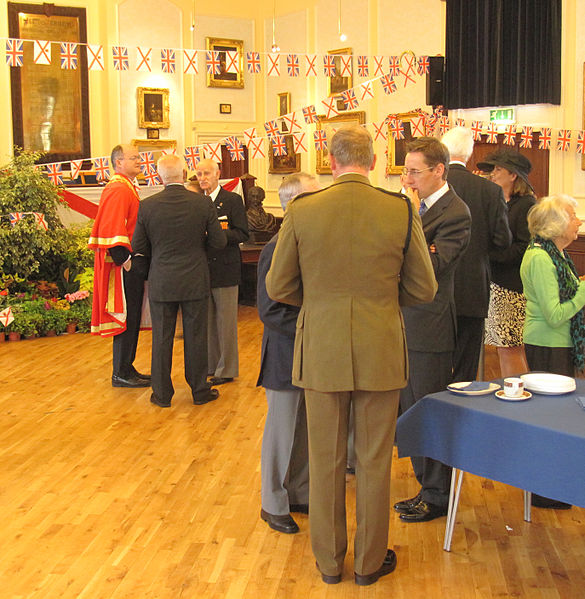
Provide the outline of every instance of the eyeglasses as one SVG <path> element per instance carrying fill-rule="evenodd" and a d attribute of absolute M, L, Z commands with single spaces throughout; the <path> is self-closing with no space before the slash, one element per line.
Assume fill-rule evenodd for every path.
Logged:
<path fill-rule="evenodd" d="M 436 167 L 432 166 L 434 167 L 430 167 L 423 169 L 418 170 L 416 169 L 407 169 L 405 166 L 401 171 L 403 175 L 415 177 L 426 171 L 434 169 Z"/>

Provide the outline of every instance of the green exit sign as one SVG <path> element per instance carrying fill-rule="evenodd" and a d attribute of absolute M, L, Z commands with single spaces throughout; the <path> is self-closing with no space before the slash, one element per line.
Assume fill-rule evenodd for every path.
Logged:
<path fill-rule="evenodd" d="M 499 108 L 497 109 L 490 109 L 490 122 L 498 124 L 511 124 L 515 122 L 515 108 Z"/>

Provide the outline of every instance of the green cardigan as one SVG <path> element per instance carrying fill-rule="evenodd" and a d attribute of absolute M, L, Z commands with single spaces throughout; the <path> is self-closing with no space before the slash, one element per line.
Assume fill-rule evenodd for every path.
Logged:
<path fill-rule="evenodd" d="M 539 247 L 527 248 L 522 261 L 520 272 L 527 302 L 523 338 L 525 343 L 533 345 L 552 347 L 572 347 L 570 332 L 570 320 L 585 304 L 585 282 L 581 280 L 576 294 L 572 299 L 561 304 L 559 300 L 559 290 L 556 269 L 551 258 L 545 250 Z"/>

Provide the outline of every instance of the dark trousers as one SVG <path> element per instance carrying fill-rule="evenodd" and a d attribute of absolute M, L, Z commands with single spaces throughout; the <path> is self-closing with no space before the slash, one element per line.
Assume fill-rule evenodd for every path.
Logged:
<path fill-rule="evenodd" d="M 128 271 L 123 270 L 123 279 L 127 310 L 126 329 L 123 333 L 113 336 L 113 375 L 125 378 L 132 376 L 135 371 L 133 364 L 136 354 L 141 319 L 144 288 L 144 280 L 143 276 L 132 270 Z"/>
<path fill-rule="evenodd" d="M 408 386 L 400 391 L 400 405 L 404 412 L 414 405 L 418 400 L 431 393 L 442 391 L 452 382 L 452 352 L 435 353 L 427 352 L 408 351 L 409 367 L 410 374 Z M 431 458 L 415 456 L 411 460 L 416 478 L 421 485 L 421 496 L 423 501 L 443 507 L 447 506 L 448 502 L 451 478 L 451 468 L 440 462 Z"/>
<path fill-rule="evenodd" d="M 548 347 L 525 344 L 525 351 L 528 364 L 531 371 L 544 371 L 552 373 L 571 377 L 575 377 L 575 368 L 572 359 L 571 347 Z"/>
<path fill-rule="evenodd" d="M 485 319 L 481 318 L 462 316 L 457 316 L 457 329 L 456 346 L 454 354 L 454 363 L 453 382 L 468 381 L 476 381 L 479 363 L 484 336 L 484 327 Z"/>
<path fill-rule="evenodd" d="M 207 393 L 210 386 L 206 383 L 207 373 L 207 320 L 208 298 L 196 300 L 172 302 L 158 302 L 150 299 L 150 304 L 152 320 L 152 341 L 151 384 L 153 392 L 158 399 L 164 402 L 170 401 L 174 393 L 171 376 L 173 345 L 177 315 L 180 306 L 183 322 L 184 360 L 185 378 L 191 389 L 194 398 Z"/>

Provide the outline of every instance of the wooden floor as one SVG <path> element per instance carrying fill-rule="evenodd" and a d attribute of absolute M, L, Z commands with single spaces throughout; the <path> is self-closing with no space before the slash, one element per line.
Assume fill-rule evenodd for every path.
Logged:
<path fill-rule="evenodd" d="M 398 570 L 371 587 L 359 588 L 354 583 L 351 545 L 340 585 L 326 586 L 317 574 L 309 541 L 307 516 L 297 516 L 301 531 L 298 535 L 282 535 L 270 530 L 260 518 L 260 448 L 266 406 L 263 391 L 255 387 L 261 335 L 255 308 L 240 307 L 240 379 L 221 388 L 220 400 L 201 407 L 193 406 L 182 373 L 182 340 L 176 340 L 173 374 L 176 390 L 172 409 L 161 409 L 149 404 L 149 389 L 115 389 L 110 386 L 111 342 L 84 334 L 0 344 L 0 460 L 0 595 L 2 599 L 111 598 L 195 598 L 306 599 L 363 597 L 384 599 L 521 597 L 538 598 L 581 598 L 585 596 L 585 510 L 577 508 L 562 512 L 533 510 L 533 523 L 522 522 L 522 491 L 467 474 L 450 554 L 442 550 L 445 518 L 422 524 L 404 524 L 392 513 L 390 540 L 398 555 Z M 418 490 L 407 459 L 393 461 L 392 501 L 413 496 Z M 141 334 L 137 368 L 149 372 L 150 333 Z M 354 533 L 354 479 L 348 476 L 348 510 L 351 540 Z M 494 355 L 487 354 L 487 375 L 496 376 Z"/>

